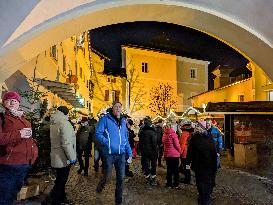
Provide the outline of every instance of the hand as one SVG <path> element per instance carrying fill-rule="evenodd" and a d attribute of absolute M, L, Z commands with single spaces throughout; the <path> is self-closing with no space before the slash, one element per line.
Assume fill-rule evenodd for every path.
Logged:
<path fill-rule="evenodd" d="M 127 161 L 128 164 L 132 163 L 132 156 L 128 158 Z"/>
<path fill-rule="evenodd" d="M 220 153 L 217 153 L 217 156 L 220 157 Z"/>
<path fill-rule="evenodd" d="M 190 165 L 186 165 L 186 170 L 190 170 Z"/>
<path fill-rule="evenodd" d="M 24 128 L 20 130 L 21 138 L 30 138 L 32 135 L 32 129 L 30 128 Z"/>
<path fill-rule="evenodd" d="M 67 160 L 67 164 L 71 165 L 75 165 L 77 161 L 76 159 L 74 160 Z"/>

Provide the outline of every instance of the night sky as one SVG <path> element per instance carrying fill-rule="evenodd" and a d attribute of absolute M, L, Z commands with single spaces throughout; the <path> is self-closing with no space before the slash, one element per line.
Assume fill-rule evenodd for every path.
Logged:
<path fill-rule="evenodd" d="M 203 33 L 190 28 L 185 27 L 172 24 L 155 22 L 135 22 L 131 23 L 126 23 L 107 26 L 95 29 L 90 31 L 91 46 L 112 60 L 105 63 L 105 73 L 122 74 L 124 70 L 121 67 L 121 45 L 136 45 L 145 47 L 158 49 L 164 51 L 176 54 L 180 56 L 188 57 L 211 62 L 209 66 L 209 74 L 217 65 L 226 65 L 235 69 L 233 75 L 244 73 L 250 74 L 246 67 L 247 61 L 243 56 L 227 45 L 216 39 Z M 212 89 L 213 83 L 211 73 L 209 76 L 209 89 Z"/>

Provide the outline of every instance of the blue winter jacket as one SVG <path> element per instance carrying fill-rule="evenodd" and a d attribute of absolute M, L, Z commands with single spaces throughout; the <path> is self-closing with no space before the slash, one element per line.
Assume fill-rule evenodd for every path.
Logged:
<path fill-rule="evenodd" d="M 223 149 L 223 141 L 220 131 L 215 127 L 213 126 L 208 130 L 211 135 L 212 136 L 214 140 L 216 145 L 216 149 L 218 153 Z"/>
<path fill-rule="evenodd" d="M 96 138 L 98 142 L 102 145 L 102 148 L 103 154 L 125 154 L 130 157 L 131 155 L 132 157 L 132 151 L 130 147 L 130 145 L 128 141 L 128 132 L 125 118 L 120 119 L 122 120 L 119 127 L 118 123 L 110 113 L 100 118 L 100 119 L 96 128 Z"/>

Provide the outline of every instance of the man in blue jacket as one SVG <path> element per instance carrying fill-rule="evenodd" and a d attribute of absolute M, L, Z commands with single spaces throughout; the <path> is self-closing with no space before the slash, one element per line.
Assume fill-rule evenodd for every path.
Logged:
<path fill-rule="evenodd" d="M 116 179 L 115 202 L 117 204 L 121 204 L 124 184 L 125 168 L 125 155 L 129 156 L 128 162 L 130 162 L 132 158 L 132 151 L 129 144 L 128 139 L 128 131 L 126 125 L 126 119 L 121 115 L 122 105 L 120 102 L 114 102 L 112 108 L 109 113 L 101 118 L 98 123 L 96 130 L 96 137 L 97 141 L 101 144 L 104 162 L 104 172 L 102 180 L 99 183 L 96 190 L 98 194 L 100 193 L 111 178 L 113 164 L 115 166 L 116 172 Z"/>

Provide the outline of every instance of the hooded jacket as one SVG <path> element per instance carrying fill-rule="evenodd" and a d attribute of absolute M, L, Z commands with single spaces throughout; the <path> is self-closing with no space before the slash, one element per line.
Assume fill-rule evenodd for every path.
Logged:
<path fill-rule="evenodd" d="M 31 128 L 30 122 L 25 119 L 24 116 L 20 117 L 13 116 L 8 110 L 3 115 L 4 123 L 0 118 L 0 164 L 15 165 L 33 164 L 37 158 L 38 154 L 38 149 L 36 143 L 32 137 L 25 139 L 21 138 L 20 130 L 24 128 Z"/>
<path fill-rule="evenodd" d="M 192 131 L 189 127 L 188 129 L 182 129 L 182 133 L 180 138 L 179 140 L 181 151 L 181 157 L 185 159 L 187 156 L 187 154 L 189 143 L 191 136 Z"/>
<path fill-rule="evenodd" d="M 66 117 L 62 112 L 57 110 L 56 112 L 52 114 L 50 121 L 50 131 L 51 151 L 50 155 L 51 159 L 51 166 L 55 168 L 62 168 L 68 166 L 68 160 L 75 160 L 76 158 L 76 138 L 75 133 L 73 127 Z"/>
<path fill-rule="evenodd" d="M 126 119 L 121 117 L 120 121 L 118 122 L 109 112 L 108 114 L 100 118 L 100 119 L 96 128 L 96 138 L 102 147 L 102 150 L 104 155 L 111 154 L 125 154 L 130 157 L 131 155 L 132 157 L 132 151 L 130 147 L 130 145 L 128 141 L 128 132 L 126 124 Z"/>
<path fill-rule="evenodd" d="M 173 129 L 174 128 L 166 128 L 164 133 L 162 141 L 164 146 L 164 157 L 180 157 L 181 149 L 180 151 L 180 146 L 177 134 L 175 132 Z"/>
<path fill-rule="evenodd" d="M 194 132 L 191 137 L 188 149 L 187 158 L 187 164 L 191 164 L 191 169 L 195 172 L 196 178 L 200 181 L 208 182 L 210 183 L 214 183 L 216 173 L 217 169 L 217 154 L 215 144 L 213 138 L 206 132 Z"/>
<path fill-rule="evenodd" d="M 154 128 L 150 126 L 146 125 L 141 129 L 141 130 L 139 134 L 139 143 L 140 149 L 142 156 L 152 157 L 153 158 L 157 158 L 158 154 L 158 141 L 156 132 Z"/>

